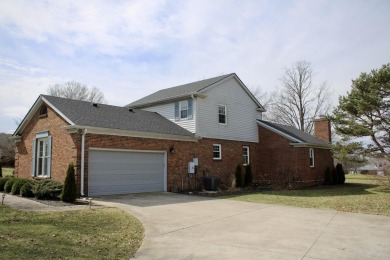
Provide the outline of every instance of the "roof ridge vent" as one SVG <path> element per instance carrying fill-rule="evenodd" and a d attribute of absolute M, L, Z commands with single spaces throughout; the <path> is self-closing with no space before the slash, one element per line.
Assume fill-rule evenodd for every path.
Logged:
<path fill-rule="evenodd" d="M 129 112 L 135 113 L 134 112 L 133 108 L 129 108 L 129 110 L 128 108 Z"/>
<path fill-rule="evenodd" d="M 98 103 L 92 103 L 93 106 L 98 108 L 98 106 L 99 108 Z"/>

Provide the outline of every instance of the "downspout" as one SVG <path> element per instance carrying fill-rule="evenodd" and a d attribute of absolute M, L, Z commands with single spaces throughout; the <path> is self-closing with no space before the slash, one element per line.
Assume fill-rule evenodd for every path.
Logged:
<path fill-rule="evenodd" d="M 87 129 L 84 129 L 82 133 L 81 148 L 81 179 L 80 186 L 81 184 L 80 191 L 81 197 L 84 197 L 84 173 L 85 155 L 85 138 L 87 131 Z"/>
<path fill-rule="evenodd" d="M 195 104 L 195 110 L 194 109 L 193 108 L 193 113 L 194 115 L 194 111 L 195 111 L 195 121 L 194 119 L 195 123 L 195 133 L 194 133 L 196 136 L 197 132 L 197 120 L 198 122 L 197 118 L 198 120 L 197 114 L 198 110 L 197 112 L 197 104 L 196 99 L 193 94 L 191 94 L 191 98 L 192 98 L 194 102 L 192 103 Z"/>

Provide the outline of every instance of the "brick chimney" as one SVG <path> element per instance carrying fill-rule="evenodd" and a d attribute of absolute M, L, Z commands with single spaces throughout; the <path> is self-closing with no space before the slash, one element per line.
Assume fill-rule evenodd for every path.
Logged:
<path fill-rule="evenodd" d="M 331 137 L 331 129 L 330 122 L 325 116 L 321 116 L 318 118 L 314 119 L 314 136 L 329 143 L 331 143 L 332 142 Z"/>

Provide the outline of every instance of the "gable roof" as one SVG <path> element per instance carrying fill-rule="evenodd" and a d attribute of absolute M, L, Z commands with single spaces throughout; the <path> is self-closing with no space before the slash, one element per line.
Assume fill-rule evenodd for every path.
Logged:
<path fill-rule="evenodd" d="M 190 83 L 173 87 L 160 90 L 145 97 L 131 103 L 126 106 L 129 107 L 142 107 L 154 104 L 159 103 L 170 101 L 182 98 L 189 97 L 192 95 L 197 96 L 203 93 L 209 88 L 221 82 L 230 78 L 235 78 L 261 110 L 265 111 L 264 107 L 263 107 L 248 89 L 242 82 L 235 73 L 228 74 L 203 80 Z"/>
<path fill-rule="evenodd" d="M 293 142 L 293 143 L 300 144 L 310 145 L 315 146 L 328 147 L 330 146 L 326 141 L 319 139 L 312 135 L 298 129 L 292 126 L 289 126 L 271 122 L 262 120 L 257 120 L 258 124 L 274 132 L 287 138 Z"/>
<path fill-rule="evenodd" d="M 95 106 L 90 102 L 69 99 L 45 95 L 41 95 L 37 100 L 14 134 L 14 137 L 21 132 L 33 114 L 38 110 L 42 103 L 45 103 L 49 106 L 68 122 L 70 126 L 99 128 L 106 129 L 112 129 L 135 132 L 142 132 L 169 135 L 188 137 L 194 137 L 194 134 L 170 121 L 157 113 L 136 109 L 130 109 L 125 107 L 121 107 L 102 104 Z"/>

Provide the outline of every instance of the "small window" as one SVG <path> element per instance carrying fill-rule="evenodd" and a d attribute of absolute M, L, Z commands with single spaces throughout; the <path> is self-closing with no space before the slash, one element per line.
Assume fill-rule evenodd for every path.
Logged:
<path fill-rule="evenodd" d="M 226 124 L 226 105 L 220 105 L 218 106 L 219 122 L 221 124 Z"/>
<path fill-rule="evenodd" d="M 39 116 L 42 117 L 48 116 L 47 115 L 47 107 L 46 105 L 42 105 L 40 108 L 39 112 Z"/>
<path fill-rule="evenodd" d="M 222 157 L 221 152 L 221 145 L 219 144 L 214 144 L 213 147 L 213 159 L 216 160 L 221 160 Z"/>
<path fill-rule="evenodd" d="M 247 146 L 243 146 L 243 165 L 245 166 L 249 164 L 249 147 Z"/>
<path fill-rule="evenodd" d="M 185 101 L 181 101 L 180 104 L 180 118 L 183 119 L 188 117 L 188 102 L 186 99 Z"/>
<path fill-rule="evenodd" d="M 315 149 L 311 148 L 309 150 L 310 166 L 310 167 L 314 167 L 314 150 Z"/>

